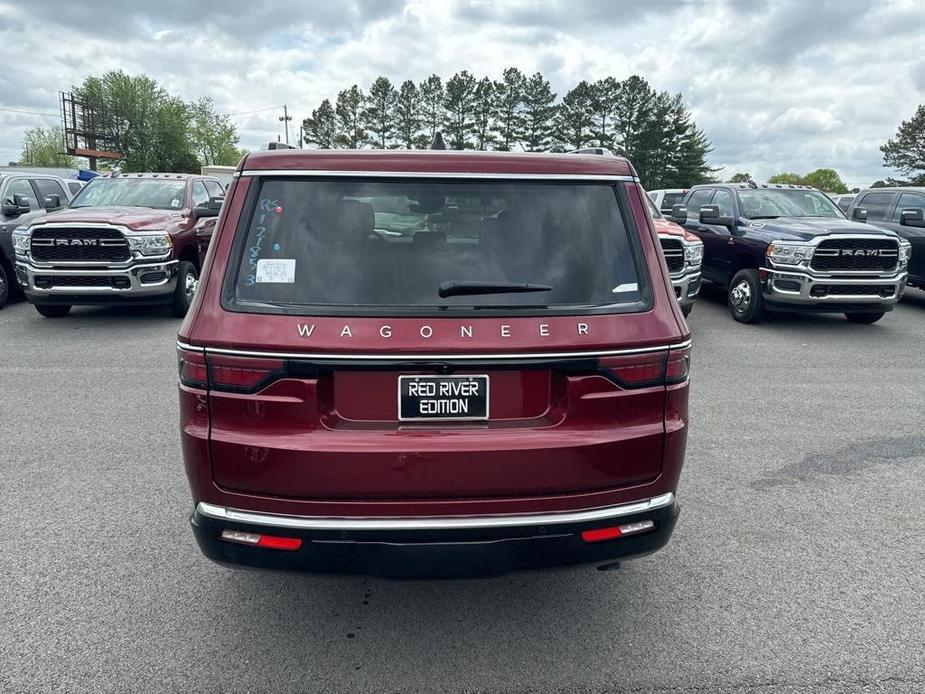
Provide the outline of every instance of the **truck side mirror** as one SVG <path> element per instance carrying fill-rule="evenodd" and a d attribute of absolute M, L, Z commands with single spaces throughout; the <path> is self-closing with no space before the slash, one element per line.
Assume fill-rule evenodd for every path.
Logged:
<path fill-rule="evenodd" d="M 900 223 L 902 226 L 915 227 L 921 228 L 925 227 L 925 211 L 921 208 L 908 208 L 902 210 L 900 218 Z"/>
<path fill-rule="evenodd" d="M 12 197 L 12 200 L 8 199 L 2 205 L 0 212 L 3 216 L 14 217 L 29 213 L 31 210 L 28 199 L 25 195 L 17 194 Z"/>
<path fill-rule="evenodd" d="M 61 206 L 60 196 L 57 194 L 51 194 L 46 196 L 44 200 L 44 206 L 46 211 L 51 211 L 60 208 Z"/>
<path fill-rule="evenodd" d="M 704 205 L 700 207 L 699 216 L 700 224 L 730 227 L 733 226 L 734 221 L 732 216 L 720 216 L 719 206 L 715 205 Z"/>
<path fill-rule="evenodd" d="M 856 207 L 852 212 L 852 219 L 856 221 L 863 222 L 867 222 L 867 212 L 866 208 L 860 207 Z"/>
<path fill-rule="evenodd" d="M 682 204 L 674 204 L 669 215 L 670 220 L 678 224 L 686 224 L 688 216 L 687 207 Z"/>

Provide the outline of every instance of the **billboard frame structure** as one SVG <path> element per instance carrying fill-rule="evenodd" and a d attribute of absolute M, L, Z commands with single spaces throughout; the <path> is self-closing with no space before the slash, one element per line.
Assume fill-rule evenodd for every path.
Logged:
<path fill-rule="evenodd" d="M 124 158 L 118 139 L 114 134 L 106 129 L 105 124 L 107 120 L 104 115 L 86 101 L 68 92 L 59 92 L 65 152 L 70 155 L 89 158 L 90 170 L 97 171 L 97 159 L 119 160 Z"/>

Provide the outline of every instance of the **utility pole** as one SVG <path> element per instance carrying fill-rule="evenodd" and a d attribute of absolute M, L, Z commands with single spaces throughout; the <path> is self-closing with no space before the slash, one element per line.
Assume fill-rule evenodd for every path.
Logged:
<path fill-rule="evenodd" d="M 285 126 L 285 141 L 288 146 L 289 142 L 288 127 L 288 122 L 292 120 L 292 117 L 288 113 L 286 104 L 283 105 L 284 112 L 283 116 L 279 117 L 279 121 L 284 122 Z"/>
<path fill-rule="evenodd" d="M 303 149 L 304 134 L 303 125 L 303 121 L 299 121 L 299 138 L 298 145 L 299 149 Z"/>

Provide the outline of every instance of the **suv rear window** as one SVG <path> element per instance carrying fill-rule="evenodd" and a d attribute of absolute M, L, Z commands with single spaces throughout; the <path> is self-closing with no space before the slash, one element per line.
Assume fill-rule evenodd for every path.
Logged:
<path fill-rule="evenodd" d="M 638 239 L 628 232 L 621 209 L 620 191 L 611 185 L 596 183 L 421 180 L 324 180 L 304 179 L 263 179 L 250 203 L 251 212 L 240 226 L 222 298 L 226 308 L 238 311 L 329 314 L 356 313 L 400 313 L 440 315 L 447 311 L 501 311 L 619 312 L 644 309 L 646 278 L 639 262 Z M 535 291 L 517 291 L 522 284 L 530 284 Z"/>

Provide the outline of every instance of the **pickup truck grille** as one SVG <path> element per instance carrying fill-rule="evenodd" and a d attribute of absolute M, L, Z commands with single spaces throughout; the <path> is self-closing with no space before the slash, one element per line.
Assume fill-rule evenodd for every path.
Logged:
<path fill-rule="evenodd" d="M 681 272 L 684 267 L 684 250 L 683 245 L 680 240 L 660 237 L 660 243 L 665 257 L 669 272 L 674 273 Z"/>
<path fill-rule="evenodd" d="M 130 259 L 131 255 L 127 241 L 122 233 L 116 229 L 96 228 L 39 228 L 32 231 L 31 246 L 32 258 L 42 262 L 124 262 Z"/>
<path fill-rule="evenodd" d="M 835 238 L 822 241 L 814 253 L 810 265 L 812 269 L 820 271 L 891 271 L 896 269 L 899 255 L 897 242 L 890 239 L 841 239 Z"/>

